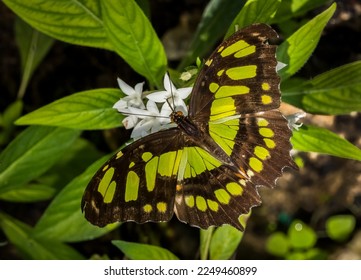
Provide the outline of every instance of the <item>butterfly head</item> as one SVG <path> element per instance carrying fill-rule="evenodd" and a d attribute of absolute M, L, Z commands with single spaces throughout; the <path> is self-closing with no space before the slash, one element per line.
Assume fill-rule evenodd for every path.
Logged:
<path fill-rule="evenodd" d="M 183 121 L 185 117 L 183 112 L 181 111 L 173 111 L 170 116 L 171 122 L 178 124 Z"/>

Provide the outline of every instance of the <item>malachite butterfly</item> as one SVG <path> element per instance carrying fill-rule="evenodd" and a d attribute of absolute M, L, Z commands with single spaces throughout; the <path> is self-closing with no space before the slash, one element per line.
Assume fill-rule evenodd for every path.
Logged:
<path fill-rule="evenodd" d="M 221 44 L 205 62 L 194 85 L 190 98 L 188 117 L 178 112 L 173 112 L 170 117 L 178 126 L 157 132 L 140 139 L 125 147 L 106 162 L 96 173 L 86 188 L 81 205 L 87 219 L 93 224 L 101 227 L 117 221 L 134 221 L 138 223 L 169 221 L 175 213 L 179 220 L 201 228 L 230 224 L 240 230 L 244 229 L 240 221 L 240 215 L 248 213 L 252 207 L 257 206 L 262 203 L 256 187 L 261 186 L 273 187 L 277 178 L 281 176 L 284 166 L 296 167 L 290 156 L 291 146 L 290 142 L 291 132 L 286 119 L 278 110 L 280 103 L 279 77 L 276 70 L 277 62 L 275 56 L 276 46 L 268 44 L 268 40 L 278 38 L 277 33 L 266 24 L 253 24 L 235 33 Z"/>

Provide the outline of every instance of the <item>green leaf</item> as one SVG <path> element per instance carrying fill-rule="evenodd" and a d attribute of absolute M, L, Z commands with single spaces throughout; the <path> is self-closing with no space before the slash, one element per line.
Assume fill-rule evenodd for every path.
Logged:
<path fill-rule="evenodd" d="M 277 59 L 282 62 L 288 65 L 282 69 L 278 72 L 284 81 L 294 74 L 304 65 L 311 55 L 317 45 L 323 30 L 327 23 L 334 13 L 336 8 L 336 4 L 334 3 L 325 11 L 308 22 L 299 29 L 292 35 L 288 38 L 278 47 L 277 52 Z"/>
<path fill-rule="evenodd" d="M 52 37 L 72 44 L 109 49 L 111 50 L 114 48 L 108 40 L 107 35 L 104 29 L 100 4 L 101 0 L 89 0 L 85 1 L 75 0 L 49 0 L 45 1 L 41 0 L 4 0 L 3 2 L 20 17 L 34 28 Z"/>
<path fill-rule="evenodd" d="M 38 127 L 34 126 L 26 129 L 11 142 L 0 155 L 0 193 L 6 192 L 14 186 L 22 185 L 39 176 L 47 170 L 62 157 L 64 153 L 79 135 L 79 131 L 61 128 L 43 127 Z"/>
<path fill-rule="evenodd" d="M 178 71 L 183 71 L 184 68 L 195 63 L 197 57 L 204 57 L 213 48 L 215 43 L 223 36 L 234 18 L 245 4 L 246 1 L 222 0 L 211 0 L 208 4 L 203 13 L 201 21 L 198 26 L 186 56 L 182 61 L 178 67 Z"/>
<path fill-rule="evenodd" d="M 158 88 L 162 88 L 163 77 L 166 71 L 167 59 L 163 46 L 148 19 L 139 7 L 134 0 L 120 0 L 116 1 L 110 0 L 105 0 L 101 2 L 105 29 L 109 39 L 114 46 L 114 50 L 137 72 L 148 79 L 152 85 L 156 85 Z"/>
<path fill-rule="evenodd" d="M 46 172 L 42 176 L 36 179 L 38 182 L 49 185 L 58 190 L 62 189 L 66 185 L 76 177 L 82 173 L 92 164 L 103 155 L 91 143 L 84 139 L 78 137 L 71 146 L 68 150 L 66 154 L 58 161 Z"/>
<path fill-rule="evenodd" d="M 271 23 L 279 23 L 288 19 L 298 17 L 304 14 L 309 11 L 331 2 L 330 0 L 283 0 L 281 5 L 279 7 L 275 16 L 272 20 Z"/>
<path fill-rule="evenodd" d="M 331 217 L 327 219 L 326 224 L 326 231 L 328 236 L 332 239 L 338 241 L 342 241 L 340 242 L 347 240 L 353 231 L 354 231 L 356 223 L 355 217 L 351 215 L 337 215 Z"/>
<path fill-rule="evenodd" d="M 287 236 L 282 232 L 275 232 L 268 238 L 266 244 L 266 248 L 267 252 L 271 254 L 276 256 L 281 257 L 285 256 L 288 253 L 289 249 L 289 242 Z"/>
<path fill-rule="evenodd" d="M 3 127 L 8 128 L 14 125 L 15 120 L 20 116 L 23 109 L 23 102 L 20 100 L 16 100 L 7 107 L 4 111 L 2 121 L 3 119 L 2 125 Z"/>
<path fill-rule="evenodd" d="M 1 212 L 0 213 L 0 225 L 3 231 L 11 243 L 17 247 L 23 254 L 25 258 L 29 259 L 40 260 L 56 260 L 63 259 L 61 260 L 78 259 L 83 259 L 85 258 L 75 250 L 69 246 L 65 244 L 56 241 L 44 239 L 37 239 L 32 236 L 32 228 L 22 222 L 11 217 Z"/>
<path fill-rule="evenodd" d="M 26 185 L 18 186 L 12 186 L 12 188 L 8 188 L 4 191 L 0 193 L 0 199 L 13 202 L 36 202 L 50 199 L 56 193 L 56 189 L 47 185 L 35 183 Z"/>
<path fill-rule="evenodd" d="M 225 37 L 227 38 L 235 32 L 235 26 L 238 26 L 240 29 L 254 23 L 265 23 L 270 22 L 271 18 L 276 12 L 281 1 L 282 0 L 270 0 L 266 1 L 254 0 L 248 0 L 242 9 L 233 21 L 229 28 L 227 33 Z"/>
<path fill-rule="evenodd" d="M 22 100 L 16 100 L 16 101 L 7 106 L 2 115 L 0 115 L 0 146 L 6 144 L 10 141 L 15 130 L 15 126 L 14 124 L 15 120 L 21 116 L 22 111 L 23 107 L 23 103 Z"/>
<path fill-rule="evenodd" d="M 111 242 L 114 245 L 124 253 L 129 259 L 136 260 L 178 260 L 178 258 L 172 253 L 166 249 L 156 246 L 152 245 L 144 244 L 129 242 L 119 240 L 115 240 Z"/>
<path fill-rule="evenodd" d="M 210 260 L 226 260 L 230 258 L 234 253 L 242 239 L 244 233 L 229 225 L 223 225 L 215 230 L 210 245 Z"/>
<path fill-rule="evenodd" d="M 27 87 L 29 81 L 34 71 L 49 51 L 53 44 L 54 40 L 46 35 L 34 29 L 22 20 L 20 18 L 16 18 L 15 25 L 15 31 L 16 41 L 18 45 L 20 54 L 21 62 L 22 74 L 22 79 L 18 93 L 18 97 L 20 100 L 23 96 Z"/>
<path fill-rule="evenodd" d="M 286 255 L 286 259 L 289 260 L 306 260 L 307 258 L 306 253 L 302 251 L 294 251 L 290 252 L 290 253 Z"/>
<path fill-rule="evenodd" d="M 283 91 L 283 101 L 291 104 L 311 113 L 322 114 L 347 114 L 354 111 L 361 111 L 361 61 L 355 61 L 319 75 L 312 79 L 292 88 Z"/>
<path fill-rule="evenodd" d="M 87 170 L 77 177 L 72 180 L 53 200 L 44 213 L 36 225 L 33 234 L 38 238 L 46 238 L 60 241 L 73 242 L 82 241 L 96 238 L 109 232 L 119 225 L 115 223 L 102 228 L 91 225 L 82 214 L 80 205 L 82 196 L 86 186 L 95 173 L 110 156 L 105 156 L 90 166 Z"/>
<path fill-rule="evenodd" d="M 317 238 L 316 234 L 313 229 L 301 221 L 297 220 L 295 220 L 290 226 L 288 230 L 288 234 L 290 245 L 292 248 L 299 249 L 307 249 L 312 248 L 315 244 L 317 240 Z"/>
<path fill-rule="evenodd" d="M 287 260 L 324 260 L 328 258 L 328 253 L 318 248 L 311 248 L 307 250 L 297 251 L 293 251 L 287 254 L 286 257 Z"/>
<path fill-rule="evenodd" d="M 298 129 L 293 131 L 293 137 L 290 139 L 294 149 L 301 151 L 322 153 L 344 158 L 359 160 L 361 160 L 361 150 L 346 140 L 342 138 L 336 134 L 324 128 L 304 125 Z"/>
<path fill-rule="evenodd" d="M 113 128 L 121 125 L 122 116 L 116 110 L 112 108 L 115 102 L 119 100 L 123 95 L 119 89 L 96 89 L 94 90 L 84 91 L 62 98 L 51 103 L 18 119 L 16 122 L 17 125 L 30 125 L 34 124 L 55 126 L 80 129 L 82 130 L 101 129 Z"/>
<path fill-rule="evenodd" d="M 208 257 L 209 248 L 213 233 L 215 229 L 214 227 L 209 227 L 209 228 L 205 230 L 203 229 L 200 230 L 200 259 L 202 260 L 206 260 Z"/>

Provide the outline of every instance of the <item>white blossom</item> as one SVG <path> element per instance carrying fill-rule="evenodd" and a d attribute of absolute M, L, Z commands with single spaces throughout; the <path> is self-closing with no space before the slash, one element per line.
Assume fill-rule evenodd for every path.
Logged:
<path fill-rule="evenodd" d="M 159 110 L 155 102 L 148 100 L 146 107 L 146 109 L 133 108 L 129 108 L 130 113 L 136 115 L 140 120 L 135 126 L 131 134 L 131 138 L 137 139 L 158 131 L 164 128 L 169 126 L 170 122 L 170 117 L 169 119 L 170 112 L 166 109 Z"/>
<path fill-rule="evenodd" d="M 114 104 L 113 108 L 118 109 L 122 109 L 130 107 L 141 108 L 145 108 L 145 106 L 143 102 L 143 96 L 142 98 L 143 88 L 144 82 L 136 84 L 134 88 L 133 88 L 127 84 L 122 80 L 119 78 L 117 79 L 119 87 L 126 96 L 120 99 L 118 102 Z"/>
<path fill-rule="evenodd" d="M 145 106 L 143 99 L 143 87 L 144 83 L 139 83 L 133 88 L 127 84 L 122 80 L 118 78 L 118 83 L 120 88 L 125 95 L 112 106 L 124 115 L 126 115 L 122 122 L 125 128 L 128 129 L 134 128 L 131 134 L 131 138 L 138 139 L 147 135 L 169 127 L 175 126 L 175 124 L 171 123 L 170 116 L 172 112 L 180 110 L 187 116 L 187 107 L 183 99 L 187 98 L 191 92 L 192 87 L 182 88 L 177 89 L 169 78 L 168 74 L 165 74 L 164 79 L 164 86 L 165 90 L 154 92 L 146 96 L 148 100 Z"/>
<path fill-rule="evenodd" d="M 182 111 L 186 116 L 188 111 L 184 100 L 188 97 L 192 90 L 192 87 L 189 87 L 177 89 L 169 78 L 167 72 L 164 77 L 164 85 L 165 91 L 160 91 L 154 92 L 146 96 L 148 99 L 158 103 L 164 103 L 163 107 L 167 107 L 171 110 L 170 106 L 172 106 L 173 110 L 178 111 L 178 110 Z"/>
<path fill-rule="evenodd" d="M 145 107 L 142 97 L 143 89 L 144 82 L 136 84 L 134 88 L 133 88 L 127 84 L 119 78 L 117 79 L 119 87 L 126 96 L 122 98 L 113 105 L 113 108 L 117 109 L 121 113 L 125 114 L 129 114 L 129 108 L 133 107 L 136 108 L 140 108 L 144 109 Z M 128 115 L 122 122 L 126 130 L 134 127 L 138 121 L 138 117 L 134 115 Z"/>
<path fill-rule="evenodd" d="M 288 121 L 288 125 L 290 129 L 294 129 L 297 130 L 304 124 L 302 123 L 297 123 L 299 120 L 305 117 L 306 117 L 306 113 L 302 111 L 289 115 L 287 115 L 286 118 Z"/>

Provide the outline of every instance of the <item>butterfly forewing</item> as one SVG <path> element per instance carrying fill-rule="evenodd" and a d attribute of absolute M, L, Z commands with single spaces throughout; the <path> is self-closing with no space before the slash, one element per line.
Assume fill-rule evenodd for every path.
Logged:
<path fill-rule="evenodd" d="M 239 31 L 234 34 L 219 46 L 205 63 L 194 86 L 190 102 L 190 118 L 200 125 L 205 127 L 210 122 L 219 120 L 223 118 L 236 115 L 268 110 L 278 108 L 280 103 L 280 96 L 279 85 L 280 79 L 276 72 L 277 61 L 275 57 L 276 46 L 267 44 L 267 40 L 277 38 L 277 33 L 270 27 L 264 24 L 254 24 Z"/>

